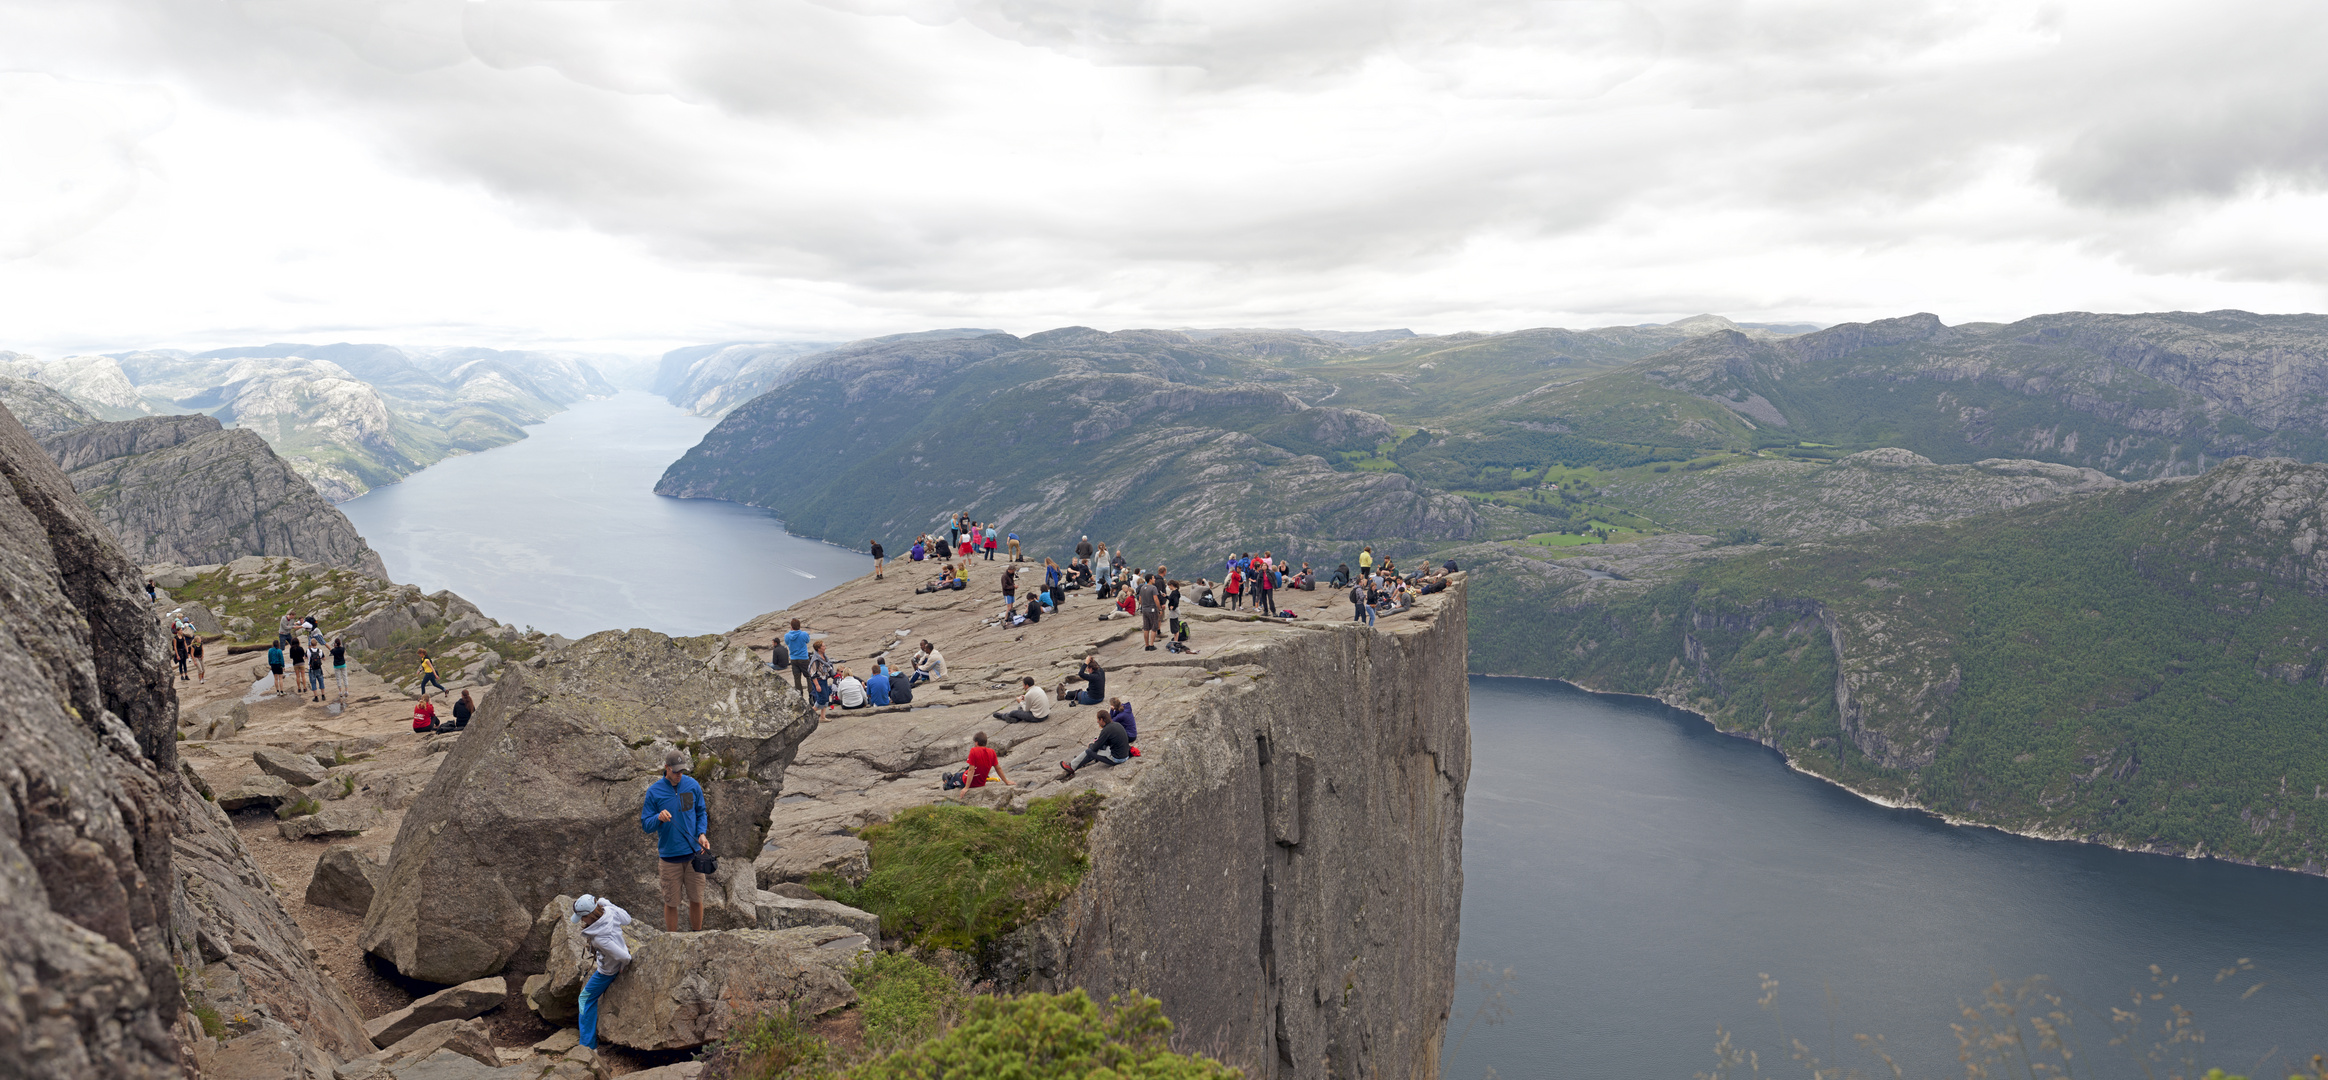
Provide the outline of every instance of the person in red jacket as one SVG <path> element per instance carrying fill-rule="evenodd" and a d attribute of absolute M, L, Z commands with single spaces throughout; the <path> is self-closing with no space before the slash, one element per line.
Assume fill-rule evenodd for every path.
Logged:
<path fill-rule="evenodd" d="M 436 726 L 436 714 L 432 703 L 427 695 L 423 694 L 413 711 L 413 731 L 418 732 L 433 732 Z"/>
<path fill-rule="evenodd" d="M 965 778 L 967 788 L 985 787 L 990 771 L 996 780 L 1007 786 L 1015 786 L 1002 771 L 997 753 L 989 746 L 987 735 L 983 731 L 973 734 L 974 745 L 967 756 Z"/>

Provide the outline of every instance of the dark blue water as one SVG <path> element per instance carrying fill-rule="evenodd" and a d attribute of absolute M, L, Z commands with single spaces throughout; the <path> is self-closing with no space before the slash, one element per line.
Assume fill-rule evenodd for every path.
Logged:
<path fill-rule="evenodd" d="M 2124 1048 L 2109 1047 L 2111 1006 L 2138 1011 L 2153 1043 L 2172 1003 L 2191 1008 L 2205 1037 L 2200 1059 L 2247 1075 L 2279 1077 L 2328 1045 L 2328 879 L 2026 839 L 1878 806 L 1788 769 L 1773 751 L 1716 733 L 1703 721 L 1640 699 L 1598 697 L 1556 683 L 1475 677 L 1472 682 L 1473 767 L 1466 810 L 1462 961 L 1511 969 L 1503 1024 L 1472 1023 L 1499 977 L 1460 989 L 1445 1062 L 1449 1080 L 1551 1076 L 1684 1078 L 1713 1070 L 1717 1026 L 1730 1029 L 1770 1075 L 1809 1075 L 1788 1059 L 1780 1027 L 1832 1062 L 1890 1074 L 1850 1042 L 1854 1033 L 1879 1034 L 1910 1076 L 1964 1076 L 1951 1026 L 1993 980 L 2045 976 L 2074 1003 L 2077 1076 L 2143 1076 Z M 2165 1001 L 2130 1002 L 2134 989 L 2151 990 L 2150 964 L 2180 978 Z M 1778 980 L 1777 1015 L 1757 1006 L 1764 972 Z M 2260 967 L 2216 984 L 2216 972 L 2244 957 Z"/>
<path fill-rule="evenodd" d="M 643 627 L 679 636 L 728 630 L 761 613 L 785 607 L 870 570 L 869 557 L 788 534 L 768 512 L 729 503 L 660 497 L 651 491 L 665 467 L 701 439 L 713 424 L 642 392 L 627 391 L 611 399 L 586 402 L 528 429 L 526 440 L 473 455 L 453 458 L 340 506 L 383 560 L 392 579 L 433 590 L 450 587 L 495 619 L 576 637 L 603 629 Z"/>

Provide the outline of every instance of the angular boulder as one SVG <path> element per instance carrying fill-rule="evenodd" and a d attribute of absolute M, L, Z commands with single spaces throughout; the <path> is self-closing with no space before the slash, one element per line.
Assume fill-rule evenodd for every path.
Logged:
<path fill-rule="evenodd" d="M 640 801 L 667 750 L 683 747 L 694 759 L 709 802 L 711 847 L 723 860 L 722 875 L 707 888 L 707 927 L 754 927 L 758 920 L 753 866 L 784 771 L 815 720 L 749 652 L 711 637 L 682 640 L 637 630 L 603 632 L 506 670 L 463 738 L 453 742 L 428 787 L 405 816 L 378 897 L 367 915 L 358 944 L 412 978 L 449 983 L 501 971 L 523 944 L 545 902 L 560 893 L 606 895 L 645 922 L 660 922 L 659 865 L 650 836 L 639 828 Z"/>
<path fill-rule="evenodd" d="M 293 786 L 306 787 L 322 782 L 326 775 L 326 768 L 311 758 L 274 747 L 261 747 L 253 751 L 253 759 L 262 772 L 280 778 Z"/>
<path fill-rule="evenodd" d="M 185 736 L 190 741 L 228 740 L 249 722 L 249 706 L 239 701 L 212 702 L 182 717 L 181 724 L 190 728 Z"/>
<path fill-rule="evenodd" d="M 625 971 L 609 985 L 599 1003 L 599 1038 L 642 1050 L 667 1050 L 699 1046 L 724 1037 L 735 1027 L 773 1009 L 789 1009 L 804 1019 L 852 1004 L 856 996 L 845 975 L 870 944 L 865 936 L 838 926 L 781 930 L 737 930 L 663 934 L 642 945 Z"/>
<path fill-rule="evenodd" d="M 255 807 L 274 807 L 294 797 L 291 786 L 279 777 L 261 773 L 244 777 L 215 791 L 217 805 L 224 810 L 232 811 Z"/>
<path fill-rule="evenodd" d="M 347 846 L 329 849 L 319 861 L 304 895 L 306 904 L 361 916 L 368 910 L 375 891 L 375 880 L 383 869 L 380 864 Z"/>
<path fill-rule="evenodd" d="M 759 894 L 758 911 L 760 928 L 774 930 L 802 927 L 837 926 L 848 928 L 875 941 L 880 940 L 880 921 L 877 915 L 824 898 L 805 899 L 764 891 Z"/>
<path fill-rule="evenodd" d="M 366 1024 L 366 1030 L 377 1047 L 388 1048 L 428 1026 L 445 1020 L 463 1020 L 473 1018 L 501 1005 L 507 998 L 507 985 L 504 979 L 496 977 L 470 981 L 415 1000 L 411 1005 L 373 1019 Z"/>
<path fill-rule="evenodd" d="M 334 1070 L 330 1055 L 286 1026 L 272 1020 L 264 1020 L 255 1030 L 226 1041 L 213 1050 L 197 1054 L 197 1061 L 202 1075 L 253 1080 L 333 1080 Z"/>
<path fill-rule="evenodd" d="M 374 807 L 360 806 L 333 806 L 308 815 L 303 815 L 279 821 L 277 825 L 279 835 L 288 840 L 356 836 L 380 823 L 383 817 Z"/>
<path fill-rule="evenodd" d="M 424 1026 L 391 1046 L 370 1056 L 382 1064 L 391 1067 L 407 1061 L 423 1060 L 442 1050 L 451 1051 L 493 1068 L 502 1066 L 491 1039 L 490 1031 L 483 1021 L 474 1018 L 440 1021 Z"/>

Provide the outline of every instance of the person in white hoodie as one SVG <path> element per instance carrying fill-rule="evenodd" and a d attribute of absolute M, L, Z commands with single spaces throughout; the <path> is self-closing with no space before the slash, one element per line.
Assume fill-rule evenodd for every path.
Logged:
<path fill-rule="evenodd" d="M 632 958 L 620 928 L 634 921 L 627 912 L 609 901 L 585 894 L 574 902 L 572 920 L 580 924 L 587 945 L 596 958 L 595 968 L 579 996 L 579 1045 L 595 1049 L 598 998 Z"/>

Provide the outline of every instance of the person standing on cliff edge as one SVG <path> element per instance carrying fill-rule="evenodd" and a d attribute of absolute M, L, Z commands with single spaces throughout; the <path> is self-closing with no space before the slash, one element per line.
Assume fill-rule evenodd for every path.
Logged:
<path fill-rule="evenodd" d="M 801 619 L 795 618 L 790 620 L 790 628 L 781 639 L 788 655 L 789 665 L 795 688 L 805 694 L 811 650 L 811 635 L 803 629 Z"/>
<path fill-rule="evenodd" d="M 664 930 L 677 933 L 681 896 L 688 903 L 691 930 L 702 931 L 704 918 L 703 877 L 690 865 L 695 854 L 708 848 L 708 817 L 704 792 L 697 780 L 684 774 L 689 760 L 684 752 L 674 749 L 665 754 L 663 775 L 648 788 L 642 801 L 641 831 L 656 834 L 661 889 L 664 902 Z"/>
<path fill-rule="evenodd" d="M 883 547 L 878 541 L 868 540 L 870 553 L 875 565 L 875 580 L 882 580 L 885 560 Z"/>

